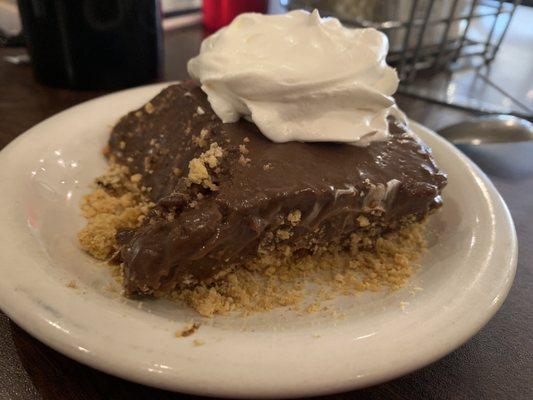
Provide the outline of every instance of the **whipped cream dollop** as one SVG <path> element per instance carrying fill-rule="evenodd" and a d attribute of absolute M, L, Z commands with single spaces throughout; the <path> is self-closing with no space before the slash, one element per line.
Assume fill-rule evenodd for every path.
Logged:
<path fill-rule="evenodd" d="M 364 145 L 374 141 L 387 139 L 388 134 L 387 116 L 392 115 L 404 123 L 406 118 L 397 107 L 391 95 L 396 91 L 399 81 L 395 70 L 387 65 L 385 60 L 388 50 L 388 42 L 385 35 L 374 29 L 351 29 L 343 27 L 337 19 L 320 17 L 316 10 L 311 13 L 300 10 L 281 15 L 241 14 L 229 25 L 203 41 L 199 55 L 188 62 L 188 71 L 192 78 L 199 81 L 214 111 L 224 123 L 234 122 L 243 117 L 253 121 L 264 135 L 274 142 L 301 141 L 315 142 L 322 141 L 342 142 Z"/>

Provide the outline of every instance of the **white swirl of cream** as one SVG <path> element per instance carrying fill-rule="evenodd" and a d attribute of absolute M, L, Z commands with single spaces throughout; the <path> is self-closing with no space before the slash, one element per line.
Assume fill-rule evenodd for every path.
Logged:
<path fill-rule="evenodd" d="M 315 142 L 320 141 L 343 142 L 361 145 L 388 138 L 387 116 L 392 115 L 402 122 L 407 121 L 392 97 L 398 86 L 398 78 L 395 70 L 387 65 L 385 60 L 388 50 L 388 42 L 385 35 L 374 29 L 351 29 L 343 27 L 337 19 L 320 17 L 316 10 L 312 13 L 299 10 L 280 15 L 242 14 L 229 25 L 203 41 L 199 55 L 188 62 L 188 71 L 192 78 L 200 82 L 215 113 L 226 123 L 236 122 L 241 116 L 253 121 L 264 135 L 275 142 L 300 141 Z"/>

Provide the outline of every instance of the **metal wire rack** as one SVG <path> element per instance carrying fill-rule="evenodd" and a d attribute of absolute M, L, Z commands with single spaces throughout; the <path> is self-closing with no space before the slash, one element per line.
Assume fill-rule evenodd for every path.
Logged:
<path fill-rule="evenodd" d="M 281 0 L 280 3 L 288 9 L 303 8 L 309 10 L 317 8 L 323 16 L 334 16 L 347 26 L 376 28 L 387 34 L 389 39 L 390 49 L 387 61 L 397 69 L 401 82 L 400 92 L 456 107 L 485 112 L 514 112 L 512 108 L 501 107 L 502 100 L 506 103 L 508 98 L 514 99 L 494 82 L 489 81 L 485 72 L 496 56 L 515 13 L 521 1 L 487 0 Z M 496 99 L 494 104 L 474 99 L 477 95 L 449 96 L 451 89 L 484 79 L 494 90 L 490 100 Z M 524 111 L 523 105 L 518 104 L 518 109 Z M 430 78 L 439 75 L 438 79 Z"/>
<path fill-rule="evenodd" d="M 470 58 L 470 64 L 490 63 L 496 55 L 520 0 L 509 3 L 502 0 L 404 0 L 396 1 L 374 0 L 314 0 L 309 1 L 281 1 L 290 8 L 319 8 L 323 14 L 336 16 L 346 25 L 362 27 L 375 27 L 388 35 L 391 45 L 388 62 L 397 67 L 401 79 L 405 82 L 413 81 L 418 70 L 427 69 L 440 70 L 460 61 Z M 478 29 L 472 34 L 473 25 L 483 25 L 482 32 Z M 391 17 L 397 18 L 382 20 Z"/>

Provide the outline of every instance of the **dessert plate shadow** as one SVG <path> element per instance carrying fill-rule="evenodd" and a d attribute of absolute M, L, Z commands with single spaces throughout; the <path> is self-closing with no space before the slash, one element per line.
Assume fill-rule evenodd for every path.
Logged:
<path fill-rule="evenodd" d="M 0 307 L 15 322 L 44 343 L 78 361 L 122 378 L 161 388 L 195 394 L 232 397 L 294 397 L 324 394 L 364 387 L 394 378 L 424 366 L 451 352 L 475 334 L 496 312 L 506 297 L 515 273 L 517 250 L 515 229 L 507 207 L 490 181 L 471 161 L 446 141 L 417 123 L 411 122 L 412 129 L 432 147 L 437 162 L 449 175 L 449 184 L 444 193 L 444 208 L 429 220 L 429 249 L 410 284 L 396 292 L 366 293 L 352 297 L 340 297 L 332 301 L 331 308 L 339 311 L 300 315 L 286 308 L 246 317 L 236 315 L 209 319 L 198 317 L 193 311 L 162 300 L 141 302 L 122 298 L 106 266 L 91 259 L 77 247 L 76 232 L 85 224 L 77 206 L 93 179 L 105 170 L 106 164 L 101 153 L 113 124 L 125 113 L 142 105 L 168 84 L 158 84 L 115 93 L 73 107 L 37 125 L 16 139 L 0 153 L 0 180 L 3 194 L 0 198 L 0 241 L 3 245 L 0 255 Z M 202 325 L 191 337 L 177 338 L 174 333 L 193 319 Z"/>

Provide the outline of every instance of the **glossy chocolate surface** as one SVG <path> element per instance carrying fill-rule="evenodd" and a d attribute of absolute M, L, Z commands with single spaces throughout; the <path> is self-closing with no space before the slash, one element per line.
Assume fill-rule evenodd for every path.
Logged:
<path fill-rule="evenodd" d="M 286 228 L 289 234 L 275 239 L 274 247 L 289 246 L 295 254 L 312 252 L 321 246 L 336 243 L 342 245 L 354 232 L 373 236 L 398 228 L 407 220 L 419 220 L 440 205 L 440 193 L 446 182 L 446 176 L 436 166 L 427 147 L 407 132 L 406 128 L 390 121 L 390 138 L 386 141 L 373 143 L 366 147 L 329 143 L 274 143 L 265 138 L 252 123 L 243 120 L 230 124 L 223 124 L 213 112 L 204 93 L 191 81 L 166 88 L 146 106 L 123 117 L 114 128 L 110 140 L 110 154 L 116 161 L 129 167 L 131 174 L 142 174 L 142 184 L 150 190 L 148 195 L 156 205 L 141 227 L 118 235 L 125 274 L 125 286 L 128 293 L 142 293 L 167 292 L 186 282 L 208 279 L 228 265 L 238 265 L 257 255 L 258 248 L 266 237 Z M 216 190 L 212 190 L 190 182 L 187 177 L 190 160 L 198 157 L 215 142 L 224 151 L 217 166 L 208 169 Z M 302 217 L 295 225 L 287 222 L 287 215 L 297 210 Z M 201 130 L 206 131 L 203 146 L 197 145 Z M 364 216 L 371 224 L 361 223 L 360 216 Z"/>

